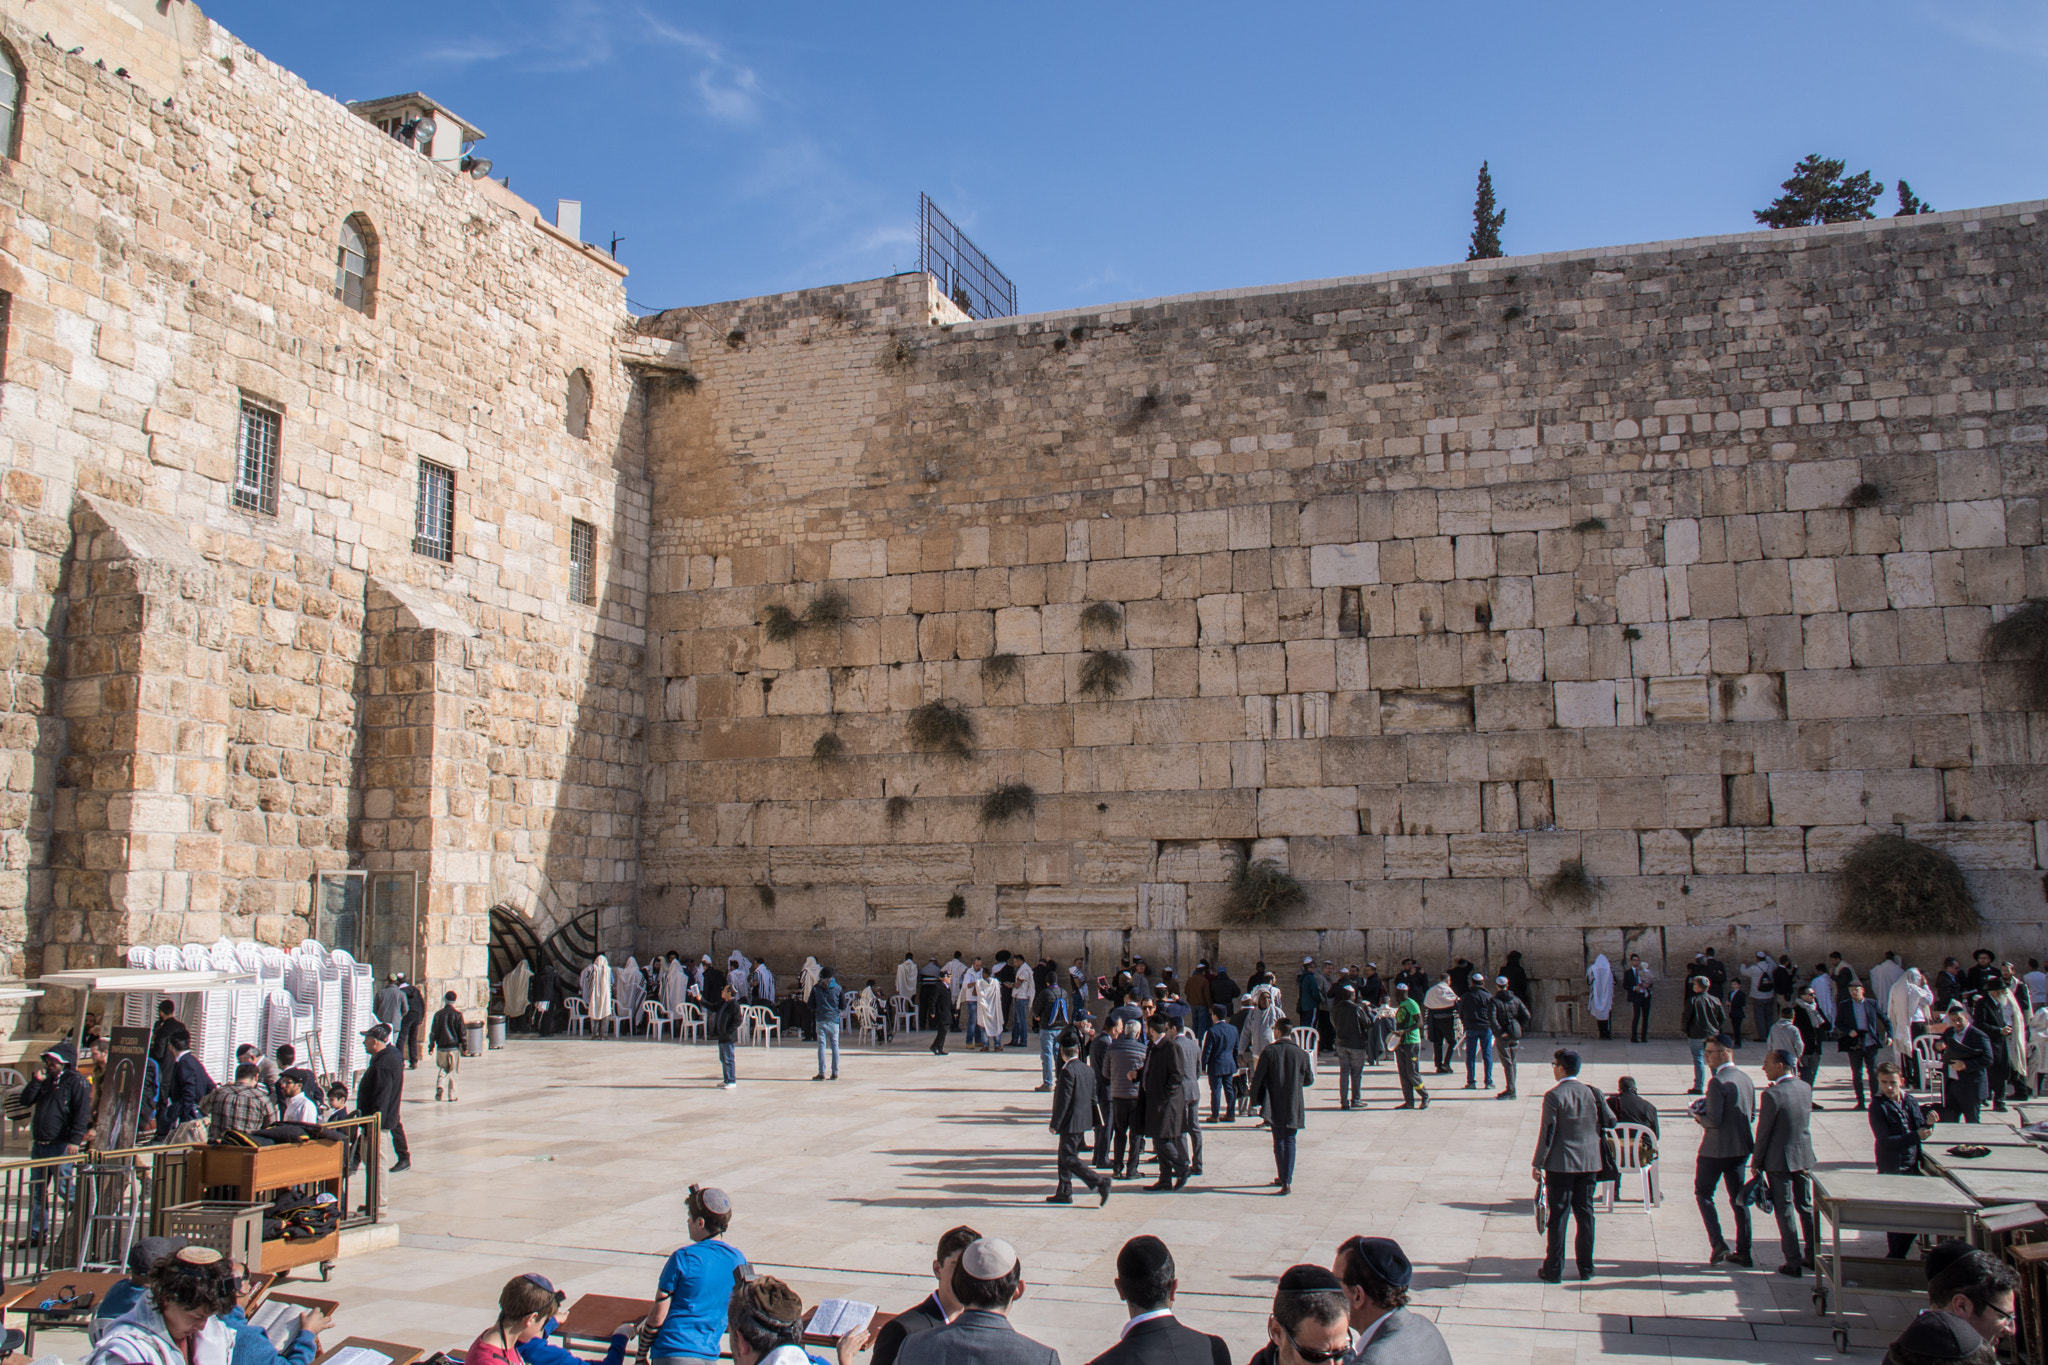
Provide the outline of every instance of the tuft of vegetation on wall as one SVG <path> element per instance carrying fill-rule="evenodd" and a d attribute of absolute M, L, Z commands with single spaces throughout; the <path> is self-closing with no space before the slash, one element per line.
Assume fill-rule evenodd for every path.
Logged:
<path fill-rule="evenodd" d="M 1848 855 L 1841 870 L 1842 896 L 1836 922 L 1845 929 L 1876 933 L 1907 934 L 1942 934 L 1974 929 L 1980 921 L 1973 897 L 1958 865 L 1946 852 L 1897 835 L 1879 833 L 1862 840 Z"/>

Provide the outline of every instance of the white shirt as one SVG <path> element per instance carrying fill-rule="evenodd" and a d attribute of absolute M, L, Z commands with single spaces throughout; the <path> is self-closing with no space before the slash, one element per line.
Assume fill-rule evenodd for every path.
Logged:
<path fill-rule="evenodd" d="M 320 1121 L 319 1111 L 303 1092 L 293 1096 L 285 1102 L 281 1118 L 282 1122 L 312 1125 L 318 1125 Z"/>
<path fill-rule="evenodd" d="M 1346 1357 L 1346 1361 L 1355 1361 L 1362 1355 L 1367 1345 L 1388 1320 L 1393 1316 L 1393 1311 L 1383 1314 L 1364 1330 L 1359 1332 Z"/>

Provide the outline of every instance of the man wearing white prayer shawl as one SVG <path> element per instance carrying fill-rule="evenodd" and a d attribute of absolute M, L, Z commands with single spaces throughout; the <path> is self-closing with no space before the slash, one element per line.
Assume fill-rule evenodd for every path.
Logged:
<path fill-rule="evenodd" d="M 983 1051 L 1000 1052 L 1003 1027 L 1002 1008 L 1002 985 L 992 977 L 982 977 L 977 984 L 976 1013 L 982 1036 Z"/>
<path fill-rule="evenodd" d="M 983 978 L 978 957 L 973 965 L 964 970 L 955 989 L 956 1002 L 967 1038 L 969 1048 L 984 1046 L 988 1040 L 982 1034 L 978 987 Z"/>
<path fill-rule="evenodd" d="M 605 956 L 600 953 L 585 971 L 583 986 L 586 1012 L 595 1032 L 596 1021 L 609 1017 L 612 1013 L 613 999 L 612 969 Z"/>
<path fill-rule="evenodd" d="M 616 1013 L 625 1021 L 624 1030 L 630 1032 L 638 1015 L 645 996 L 644 980 L 635 957 L 630 955 L 625 963 L 616 973 L 615 985 Z"/>
<path fill-rule="evenodd" d="M 813 989 L 821 978 L 822 968 L 814 956 L 807 956 L 800 972 L 800 998 L 804 1003 L 809 1003 Z"/>
<path fill-rule="evenodd" d="M 1898 979 L 1904 975 L 1904 968 L 1898 963 L 1895 952 L 1887 952 L 1882 960 L 1870 969 L 1868 976 L 1868 997 L 1876 1002 L 1881 1009 L 1887 1007 L 1891 989 Z"/>
<path fill-rule="evenodd" d="M 532 969 L 529 963 L 523 960 L 507 976 L 503 984 L 505 1016 L 514 1021 L 523 1019 L 529 1006 Z"/>
<path fill-rule="evenodd" d="M 897 966 L 895 977 L 895 994 L 910 1002 L 915 1009 L 919 999 L 919 970 L 913 954 L 907 953 L 904 961 Z"/>
<path fill-rule="evenodd" d="M 1586 973 L 1588 984 L 1588 1012 L 1598 1025 L 1598 1037 L 1611 1040 L 1611 1018 L 1614 996 L 1614 973 L 1605 953 L 1598 955 Z"/>
<path fill-rule="evenodd" d="M 690 985 L 689 975 L 678 956 L 672 951 L 663 970 L 660 994 L 662 1005 L 673 1018 L 681 1019 L 684 1004 L 688 1002 Z"/>
<path fill-rule="evenodd" d="M 1824 966 L 1817 970 L 1810 984 L 1815 994 L 1817 1004 L 1823 1017 L 1832 1025 L 1835 1018 L 1836 1005 L 1834 980 L 1828 975 Z"/>
<path fill-rule="evenodd" d="M 754 998 L 758 1003 L 773 1004 L 776 999 L 776 981 L 764 957 L 754 968 Z"/>

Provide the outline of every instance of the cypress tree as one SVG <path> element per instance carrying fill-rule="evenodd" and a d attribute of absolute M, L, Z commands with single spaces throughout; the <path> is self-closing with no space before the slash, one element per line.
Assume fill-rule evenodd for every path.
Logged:
<path fill-rule="evenodd" d="M 1899 208 L 1893 216 L 1911 216 L 1935 212 L 1931 205 L 1922 200 L 1912 192 L 1907 182 L 1901 179 L 1896 186 Z"/>
<path fill-rule="evenodd" d="M 1495 196 L 1488 163 L 1483 161 L 1478 175 L 1475 207 L 1473 213 L 1474 223 L 1467 260 L 1495 259 L 1505 255 L 1499 234 L 1505 220 L 1505 211 L 1497 211 Z"/>
<path fill-rule="evenodd" d="M 1780 228 L 1871 219 L 1875 217 L 1871 207 L 1885 188 L 1882 182 L 1874 182 L 1868 171 L 1844 178 L 1845 162 L 1809 154 L 1795 166 L 1792 176 L 1780 184 L 1783 193 L 1764 210 L 1753 212 L 1758 222 L 1772 228 Z"/>

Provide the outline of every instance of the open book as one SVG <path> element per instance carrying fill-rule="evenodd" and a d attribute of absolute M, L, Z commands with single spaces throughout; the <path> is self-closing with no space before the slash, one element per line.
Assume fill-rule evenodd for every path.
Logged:
<path fill-rule="evenodd" d="M 251 1325 L 265 1332 L 276 1350 L 284 1351 L 296 1334 L 301 1315 L 306 1311 L 303 1306 L 273 1298 L 263 1303 L 249 1319 Z"/>
<path fill-rule="evenodd" d="M 877 1312 L 877 1306 L 857 1301 L 833 1298 L 819 1303 L 805 1331 L 808 1336 L 835 1341 L 850 1334 L 864 1330 Z"/>

